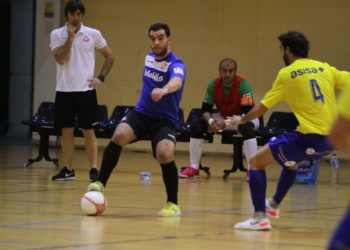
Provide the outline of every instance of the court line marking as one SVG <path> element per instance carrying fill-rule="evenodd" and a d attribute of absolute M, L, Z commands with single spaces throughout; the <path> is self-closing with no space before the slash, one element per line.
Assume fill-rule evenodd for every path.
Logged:
<path fill-rule="evenodd" d="M 106 215 L 106 216 L 102 215 L 93 217 L 91 219 L 85 215 L 82 215 L 82 218 L 78 219 L 65 220 L 43 221 L 10 224 L 4 224 L 0 226 L 0 227 L 5 228 L 27 227 L 35 225 L 59 224 L 70 223 L 81 222 L 84 217 L 85 221 L 87 217 L 90 220 L 112 220 L 129 219 L 147 217 L 159 217 L 158 214 L 136 214 L 138 215 L 116 216 L 110 216 Z M 253 207 L 243 207 L 238 208 L 228 208 L 209 210 L 200 210 L 184 211 L 180 214 L 184 215 L 188 214 L 211 213 L 223 213 L 233 211 L 238 211 L 251 210 Z M 289 210 L 283 212 L 285 213 L 292 213 L 308 211 L 319 211 L 324 210 L 343 209 L 348 207 L 346 206 L 342 207 L 336 207 L 322 208 L 310 207 L 309 209 L 295 210 Z"/>

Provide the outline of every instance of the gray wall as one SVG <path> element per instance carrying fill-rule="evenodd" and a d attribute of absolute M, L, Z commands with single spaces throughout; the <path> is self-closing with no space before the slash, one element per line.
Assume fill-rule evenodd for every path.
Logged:
<path fill-rule="evenodd" d="M 62 6 L 61 0 L 52 0 L 48 1 L 42 0 L 37 0 L 36 8 L 35 42 L 34 78 L 33 103 L 33 113 L 37 110 L 41 102 L 46 101 L 53 102 L 55 97 L 56 77 L 56 63 L 49 47 L 50 41 L 50 34 L 52 30 L 61 26 L 62 12 L 61 6 Z M 54 13 L 53 17 L 45 17 L 45 3 L 47 2 L 53 4 L 54 8 Z M 60 142 L 56 136 L 50 136 L 50 145 L 56 145 Z M 39 140 L 39 136 L 33 134 L 33 141 L 36 142 Z"/>
<path fill-rule="evenodd" d="M 29 127 L 20 124 L 20 120 L 30 118 L 37 110 L 41 102 L 46 101 L 54 101 L 56 80 L 56 64 L 49 47 L 50 39 L 50 34 L 52 30 L 61 26 L 62 12 L 61 14 L 62 0 L 11 0 L 11 26 L 10 71 L 11 69 L 9 96 L 9 130 L 6 136 L 13 137 L 29 137 Z M 45 7 L 46 3 L 54 4 L 54 13 L 53 17 L 45 17 Z M 53 136 L 50 140 L 57 140 Z M 38 140 L 38 135 L 33 137 Z M 35 27 L 32 26 L 35 22 Z"/>
<path fill-rule="evenodd" d="M 50 34 L 52 30 L 57 28 L 61 26 L 61 18 L 62 14 L 61 7 L 61 0 L 52 0 L 48 1 L 42 0 L 37 0 L 36 9 L 35 45 L 34 78 L 33 105 L 33 112 L 35 112 L 39 106 L 41 102 L 46 101 L 53 102 L 55 97 L 56 75 L 56 63 L 52 54 L 49 46 L 50 42 Z M 45 17 L 45 2 L 49 2 L 54 4 L 54 17 Z"/>
<path fill-rule="evenodd" d="M 28 136 L 29 128 L 20 124 L 20 120 L 27 118 L 31 115 L 32 89 L 32 69 L 33 46 L 33 28 L 34 14 L 33 12 L 34 0 L 11 0 L 11 27 L 10 68 L 11 74 L 10 78 L 9 99 L 9 129 L 7 135 L 10 136 L 16 136 L 21 137 Z"/>

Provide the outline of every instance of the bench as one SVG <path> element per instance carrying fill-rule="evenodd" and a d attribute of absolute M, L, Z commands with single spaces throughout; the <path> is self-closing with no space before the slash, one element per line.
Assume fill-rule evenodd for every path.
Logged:
<path fill-rule="evenodd" d="M 235 172 L 239 169 L 240 171 L 245 172 L 247 171 L 243 164 L 243 137 L 235 131 L 229 130 L 228 130 L 221 132 L 222 138 L 221 137 L 222 144 L 233 144 L 233 164 L 231 169 L 224 170 L 223 172 L 224 174 L 222 178 L 226 180 L 229 176 L 230 174 Z M 259 118 L 259 127 L 255 132 L 256 137 L 258 146 L 262 146 L 265 145 L 268 140 L 267 138 L 262 136 L 262 132 L 264 128 L 264 121 L 263 116 Z"/>
<path fill-rule="evenodd" d="M 258 146 L 262 146 L 266 144 L 271 137 L 281 134 L 294 131 L 299 124 L 295 116 L 292 112 L 281 112 L 277 111 L 272 113 L 266 125 L 264 125 L 264 121 L 263 117 L 259 117 L 260 126 L 256 132 L 255 130 L 257 141 Z M 247 171 L 243 164 L 243 137 L 235 131 L 227 130 L 216 134 L 221 135 L 221 144 L 233 144 L 233 163 L 232 168 L 224 171 L 223 179 L 227 179 L 231 173 L 236 172 L 238 169 L 243 172 Z M 190 123 L 193 119 L 197 119 L 202 117 L 201 108 L 193 108 L 190 113 L 184 125 L 185 129 L 184 133 L 188 133 Z M 204 136 L 205 142 L 213 143 L 213 137 L 214 133 L 207 132 Z M 209 177 L 210 173 L 210 168 L 206 166 L 203 167 L 200 161 L 200 163 L 199 169 L 205 172 Z M 211 113 L 217 113 L 218 111 L 214 108 Z M 182 170 L 183 170 L 187 167 L 183 167 Z"/>
<path fill-rule="evenodd" d="M 43 158 L 47 161 L 53 162 L 55 166 L 59 167 L 59 161 L 56 157 L 52 159 L 49 155 L 49 136 L 61 136 L 62 134 L 61 129 L 54 128 L 54 116 L 55 104 L 52 102 L 42 102 L 34 115 L 31 119 L 21 121 L 21 124 L 30 126 L 31 133 L 37 133 L 39 136 L 39 149 L 38 156 L 33 159 L 28 159 L 24 166 L 26 168 L 30 167 L 34 162 L 40 162 Z M 98 105 L 98 109 L 99 123 L 104 124 L 108 120 L 107 105 Z M 74 133 L 74 137 L 83 137 L 83 133 L 78 127 L 78 121 L 76 116 L 75 122 L 76 126 Z M 101 127 L 98 125 L 94 127 L 96 133 L 101 137 L 107 138 L 108 132 L 103 135 L 101 132 Z"/>
<path fill-rule="evenodd" d="M 38 156 L 33 159 L 28 159 L 24 166 L 26 168 L 30 167 L 35 162 L 40 162 L 43 158 L 47 161 L 53 162 L 58 168 L 59 164 L 59 160 L 55 158 L 53 160 L 49 155 L 49 136 L 62 136 L 62 130 L 54 127 L 54 112 L 55 104 L 52 102 L 42 102 L 34 115 L 31 119 L 21 121 L 21 124 L 30 126 L 31 132 L 37 133 L 40 137 L 39 142 L 39 149 Z M 115 129 L 123 117 L 135 107 L 133 106 L 117 105 L 109 118 L 108 115 L 107 106 L 98 104 L 98 113 L 99 121 L 98 125 L 94 126 L 95 134 L 97 138 L 111 139 Z M 74 137 L 84 137 L 84 136 L 81 130 L 78 126 L 78 120 L 76 116 L 75 121 Z M 184 116 L 183 109 L 180 108 L 178 113 L 180 122 L 179 128 L 183 126 L 184 122 Z M 178 133 L 178 141 L 189 141 L 189 137 L 180 133 Z M 142 140 L 148 140 L 148 138 L 142 138 Z"/>
<path fill-rule="evenodd" d="M 38 162 L 45 158 L 45 160 L 53 162 L 58 168 L 59 162 L 57 158 L 51 159 L 48 151 L 49 149 L 49 135 L 56 135 L 57 131 L 54 133 L 53 122 L 54 107 L 54 103 L 50 102 L 44 102 L 40 104 L 38 109 L 32 118 L 28 120 L 22 120 L 21 123 L 22 124 L 30 126 L 31 132 L 35 132 L 39 134 L 40 137 L 39 142 L 39 151 L 38 156 L 34 159 L 28 159 L 24 166 L 26 168 L 31 166 L 34 162 Z"/>
<path fill-rule="evenodd" d="M 204 136 L 204 141 L 209 143 L 213 143 L 213 134 L 217 134 L 221 135 L 221 144 L 233 144 L 233 164 L 231 170 L 224 170 L 224 174 L 223 179 L 227 179 L 230 173 L 236 172 L 239 168 L 241 171 L 247 171 L 243 165 L 243 152 L 242 148 L 243 142 L 243 138 L 235 131 L 231 130 L 228 130 L 217 133 L 207 132 Z M 184 133 L 188 133 L 190 124 L 193 119 L 198 119 L 202 117 L 202 112 L 200 108 L 193 108 L 190 112 L 188 117 L 184 125 Z M 257 133 L 258 144 L 263 145 L 265 141 L 260 135 L 260 130 L 262 130 L 264 126 L 264 121 L 262 116 L 260 119 L 260 127 Z M 206 166 L 202 166 L 201 161 L 200 164 L 199 169 L 205 172 L 210 177 L 210 168 Z M 218 109 L 212 109 L 211 114 L 218 113 Z M 187 167 L 183 167 L 181 169 L 183 170 Z"/>
<path fill-rule="evenodd" d="M 28 120 L 22 120 L 21 124 L 30 126 L 31 131 L 40 135 L 38 156 L 34 159 L 28 159 L 23 167 L 30 167 L 34 162 L 38 162 L 45 158 L 45 160 L 53 162 L 58 168 L 59 164 L 59 160 L 50 158 L 49 153 L 49 136 L 61 136 L 61 129 L 54 128 L 54 102 L 42 102 L 38 109 L 32 118 Z M 268 122 L 265 127 L 262 116 L 260 119 L 260 128 L 256 132 L 258 145 L 261 146 L 268 142 L 268 139 L 279 134 L 290 132 L 295 130 L 298 124 L 297 120 L 293 113 L 289 112 L 273 112 L 270 117 Z M 116 127 L 124 116 L 134 108 L 135 106 L 117 105 L 109 118 L 106 105 L 98 105 L 99 124 L 94 127 L 96 136 L 98 138 L 110 139 L 112 136 Z M 226 180 L 230 173 L 235 172 L 238 168 L 242 171 L 246 171 L 243 165 L 243 152 L 242 148 L 243 142 L 243 138 L 234 131 L 224 131 L 220 133 L 222 144 L 233 144 L 233 164 L 231 170 L 224 170 L 224 174 L 223 178 Z M 178 142 L 190 142 L 189 128 L 191 121 L 195 118 L 199 118 L 202 116 L 200 108 L 195 108 L 191 110 L 185 122 L 183 109 L 179 108 L 179 117 L 180 123 L 178 128 L 177 139 Z M 204 141 L 208 143 L 213 143 L 214 133 L 207 132 L 204 136 Z M 78 127 L 77 118 L 74 133 L 74 137 L 83 137 L 83 133 Z M 210 175 L 210 167 L 204 167 L 200 165 L 200 169 L 204 171 L 207 175 Z M 213 109 L 212 113 L 216 113 L 217 109 Z M 149 140 L 149 138 L 143 138 L 140 140 Z"/>
<path fill-rule="evenodd" d="M 261 131 L 261 136 L 268 139 L 278 135 L 290 132 L 295 131 L 299 123 L 297 119 L 294 114 L 295 113 L 289 112 L 284 112 L 276 111 L 271 114 L 271 115 L 268 121 L 268 122 Z"/>
<path fill-rule="evenodd" d="M 201 109 L 199 108 L 193 108 L 190 112 L 186 120 L 178 129 L 178 135 L 181 140 L 177 140 L 183 142 L 190 142 L 190 138 L 189 131 L 190 125 L 193 119 L 197 119 L 202 116 Z M 204 134 L 204 142 L 211 143 L 213 143 L 213 133 L 207 132 L 208 133 Z"/>
<path fill-rule="evenodd" d="M 272 112 L 266 125 L 264 127 L 264 121 L 262 116 L 260 119 L 260 125 L 259 130 L 255 131 L 257 140 L 257 146 L 263 146 L 268 142 L 270 138 L 286 133 L 290 132 L 295 131 L 299 123 L 293 112 L 286 112 L 276 111 Z M 231 170 L 224 170 L 223 179 L 227 179 L 230 173 L 237 171 L 237 169 L 244 170 L 243 161 L 243 152 L 242 148 L 243 142 L 243 138 L 237 134 L 233 134 L 232 141 L 234 148 L 234 155 L 233 166 Z"/>
<path fill-rule="evenodd" d="M 202 116 L 202 112 L 200 108 L 192 108 L 186 120 L 183 124 L 178 130 L 178 135 L 182 140 L 180 141 L 186 142 L 190 142 L 190 138 L 189 131 L 190 125 L 193 119 L 198 119 Z M 214 137 L 214 133 L 208 132 L 204 134 L 204 142 L 209 143 L 213 143 Z M 203 171 L 209 176 L 210 176 L 210 168 L 208 167 L 203 167 L 200 161 L 199 169 Z M 217 109 L 213 109 L 211 113 L 217 113 Z M 181 170 L 185 170 L 187 168 L 182 166 Z"/>

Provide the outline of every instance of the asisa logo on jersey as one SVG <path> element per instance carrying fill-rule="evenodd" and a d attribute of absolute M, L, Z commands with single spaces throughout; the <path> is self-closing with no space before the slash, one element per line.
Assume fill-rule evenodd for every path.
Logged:
<path fill-rule="evenodd" d="M 157 82 L 159 82 L 163 81 L 163 76 L 160 76 L 159 73 L 152 72 L 151 74 L 150 70 L 145 70 L 144 76 L 145 76 L 152 79 Z"/>
<path fill-rule="evenodd" d="M 299 69 L 295 71 L 292 71 L 291 74 L 291 78 L 297 78 L 295 77 L 300 76 L 306 74 L 318 73 L 318 70 L 315 68 L 302 68 L 304 69 Z"/>

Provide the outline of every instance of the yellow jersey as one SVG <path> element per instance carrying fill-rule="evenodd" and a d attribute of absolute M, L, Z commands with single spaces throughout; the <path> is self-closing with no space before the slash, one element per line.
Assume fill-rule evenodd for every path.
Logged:
<path fill-rule="evenodd" d="M 345 91 L 343 92 L 339 98 L 338 105 L 338 113 L 347 120 L 350 121 L 350 87 Z"/>
<path fill-rule="evenodd" d="M 272 87 L 265 95 L 261 103 L 269 109 L 279 101 L 286 101 L 295 115 L 299 122 L 298 131 L 304 134 L 313 134 L 328 135 L 334 120 L 338 117 L 336 98 L 334 89 L 346 89 L 350 84 L 350 73 L 345 71 L 340 71 L 326 63 L 306 58 L 295 60 L 292 64 L 280 70 Z"/>

